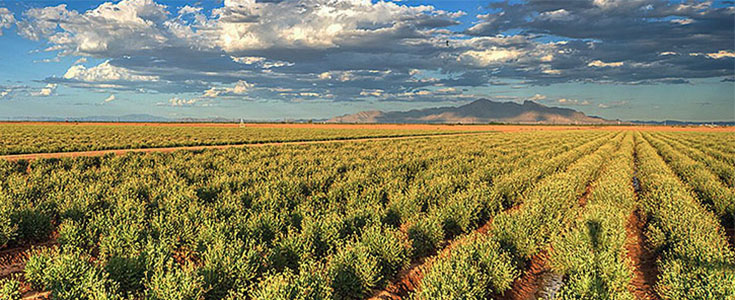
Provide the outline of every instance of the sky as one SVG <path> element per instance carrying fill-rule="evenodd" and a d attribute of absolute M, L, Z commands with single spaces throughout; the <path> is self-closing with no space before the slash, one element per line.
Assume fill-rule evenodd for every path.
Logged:
<path fill-rule="evenodd" d="M 139 113 L 172 118 L 225 118 L 255 120 L 321 119 L 366 110 L 390 111 L 466 104 L 479 98 L 520 103 L 529 100 L 551 106 L 567 107 L 610 119 L 645 120 L 735 121 L 735 5 L 734 1 L 604 0 L 448 1 L 292 0 L 244 0 L 164 1 L 160 0 L 84 1 L 0 1 L 0 118 L 114 116 Z"/>

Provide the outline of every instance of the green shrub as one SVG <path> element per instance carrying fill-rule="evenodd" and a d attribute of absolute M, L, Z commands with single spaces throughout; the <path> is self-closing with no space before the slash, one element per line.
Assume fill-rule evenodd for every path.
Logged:
<path fill-rule="evenodd" d="M 217 240 L 207 248 L 202 255 L 201 260 L 202 265 L 198 270 L 207 290 L 205 296 L 206 299 L 220 299 L 226 295 L 230 290 L 247 287 L 254 282 L 257 277 L 263 272 L 264 267 L 262 249 L 251 243 L 245 243 L 237 240 L 231 241 L 221 240 Z"/>
<path fill-rule="evenodd" d="M 382 228 L 378 226 L 371 226 L 365 229 L 360 239 L 360 244 L 363 244 L 369 255 L 376 258 L 379 267 L 380 279 L 376 283 L 381 286 L 388 280 L 394 277 L 398 272 L 409 264 L 411 250 L 406 237 L 399 231 L 392 229 Z"/>
<path fill-rule="evenodd" d="M 443 239 L 444 235 L 442 228 L 437 220 L 431 217 L 425 217 L 423 218 L 419 218 L 408 225 L 407 232 L 408 238 L 411 242 L 413 252 L 412 255 L 415 258 L 424 257 L 434 252 L 439 246 Z"/>
<path fill-rule="evenodd" d="M 114 283 L 109 281 L 104 270 L 89 261 L 90 257 L 85 254 L 73 252 L 59 252 L 38 253 L 30 258 L 25 267 L 26 278 L 37 288 L 50 291 L 55 299 L 113 299 L 118 297 L 110 290 L 116 290 Z"/>
<path fill-rule="evenodd" d="M 113 256 L 108 258 L 105 266 L 105 270 L 109 275 L 110 280 L 116 282 L 119 287 L 119 291 L 124 295 L 139 295 L 143 290 L 143 281 L 145 272 L 143 256 L 124 257 L 120 256 Z"/>
<path fill-rule="evenodd" d="M 16 279 L 4 279 L 0 281 L 0 299 L 7 300 L 21 300 L 22 296 L 20 292 L 20 282 Z"/>
<path fill-rule="evenodd" d="M 331 295 L 330 290 L 320 273 L 305 270 L 296 274 L 289 270 L 284 272 L 267 276 L 256 286 L 252 295 L 252 299 L 259 300 L 324 300 L 331 299 Z"/>
<path fill-rule="evenodd" d="M 338 299 L 361 299 L 367 297 L 372 289 L 378 286 L 378 283 L 383 279 L 380 274 L 381 270 L 378 259 L 369 254 L 369 249 L 359 243 L 351 246 L 333 256 L 328 267 L 328 278 L 335 297 Z"/>
<path fill-rule="evenodd" d="M 474 234 L 452 249 L 451 255 L 438 257 L 424 275 L 420 292 L 415 295 L 417 299 L 487 299 L 494 292 L 500 292 L 510 288 L 512 281 L 518 276 L 518 272 L 514 267 L 511 257 L 501 249 L 499 244 L 484 236 Z"/>
<path fill-rule="evenodd" d="M 18 224 L 18 238 L 27 241 L 40 241 L 48 238 L 52 230 L 51 218 L 47 215 L 36 208 L 23 208 L 18 211 L 17 210 L 11 219 L 14 224 Z"/>
<path fill-rule="evenodd" d="M 57 241 L 61 247 L 69 246 L 82 249 L 88 249 L 92 244 L 87 230 L 79 223 L 75 221 L 71 220 L 65 220 L 59 225 L 58 232 L 59 236 Z"/>
<path fill-rule="evenodd" d="M 152 271 L 149 282 L 145 285 L 145 297 L 150 300 L 196 300 L 203 299 L 206 291 L 205 284 L 202 277 L 191 267 L 179 268 L 173 261 L 169 261 L 165 268 L 158 268 Z"/>

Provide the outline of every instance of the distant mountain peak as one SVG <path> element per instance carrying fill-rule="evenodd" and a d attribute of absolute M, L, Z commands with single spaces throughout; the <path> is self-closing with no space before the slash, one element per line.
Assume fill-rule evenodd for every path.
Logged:
<path fill-rule="evenodd" d="M 541 124 L 605 124 L 614 122 L 597 117 L 590 117 L 581 112 L 569 108 L 549 107 L 533 101 L 527 100 L 520 104 L 513 102 L 500 102 L 482 98 L 457 107 L 442 107 L 404 111 L 383 112 L 379 111 L 365 111 L 332 118 L 327 122 L 342 123 L 469 123 L 496 123 Z"/>

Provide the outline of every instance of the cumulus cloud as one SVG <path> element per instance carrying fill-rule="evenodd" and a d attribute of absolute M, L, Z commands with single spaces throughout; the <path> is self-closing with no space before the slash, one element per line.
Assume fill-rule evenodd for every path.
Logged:
<path fill-rule="evenodd" d="M 13 14 L 6 8 L 0 7 L 0 36 L 4 35 L 3 34 L 3 29 L 6 28 L 10 28 L 15 22 L 15 18 Z"/>
<path fill-rule="evenodd" d="M 222 96 L 233 96 L 244 95 L 255 86 L 245 81 L 240 80 L 233 85 L 235 86 L 229 87 L 213 87 L 205 91 L 203 96 L 205 97 L 214 98 Z"/>
<path fill-rule="evenodd" d="M 727 76 L 734 73 L 731 62 L 707 62 L 706 59 L 728 58 L 727 53 L 732 51 L 735 39 L 731 31 L 735 25 L 735 7 L 718 7 L 707 1 L 674 2 L 661 0 L 616 1 L 608 0 L 553 1 L 546 0 L 529 0 L 522 3 L 506 1 L 495 2 L 489 5 L 490 13 L 478 15 L 479 21 L 465 32 L 469 35 L 494 37 L 510 31 L 520 32 L 516 35 L 535 37 L 547 37 L 568 42 L 556 45 L 560 52 L 550 63 L 551 70 L 561 70 L 558 76 L 547 78 L 536 76 L 532 69 L 519 70 L 518 77 L 540 83 L 552 83 L 562 81 L 609 82 L 626 83 L 658 82 L 666 78 L 701 78 Z M 686 57 L 677 55 L 677 53 L 696 53 L 704 55 Z"/>
<path fill-rule="evenodd" d="M 63 76 L 66 79 L 72 79 L 87 82 L 100 82 L 123 81 L 156 81 L 160 79 L 156 76 L 137 75 L 124 68 L 114 66 L 109 63 L 109 60 L 93 67 L 87 68 L 82 65 L 75 65 L 69 68 Z"/>
<path fill-rule="evenodd" d="M 672 2 L 661 0 L 591 0 L 569 1 L 529 0 L 521 5 L 514 2 L 493 2 L 469 29 L 459 33 L 450 31 L 464 13 L 443 11 L 427 5 L 409 5 L 402 2 L 379 2 L 359 0 L 286 0 L 280 1 L 226 0 L 211 10 L 194 5 L 170 7 L 152 0 L 123 0 L 103 4 L 85 11 L 74 11 L 63 5 L 28 9 L 16 18 L 0 8 L 0 31 L 14 22 L 21 36 L 49 43 L 45 51 L 102 59 L 102 64 L 87 68 L 78 60 L 63 76 L 46 78 L 45 83 L 85 88 L 200 94 L 200 101 L 220 97 L 291 100 L 303 98 L 351 101 L 374 97 L 381 100 L 442 101 L 461 99 L 472 95 L 448 92 L 450 88 L 491 86 L 513 80 L 529 85 L 545 85 L 564 82 L 585 82 L 639 84 L 685 83 L 691 78 L 732 77 L 734 9 L 714 6 L 707 2 Z"/>
<path fill-rule="evenodd" d="M 527 100 L 534 101 L 541 101 L 546 99 L 547 97 L 547 96 L 539 94 L 536 94 L 528 98 L 527 99 Z"/>
<path fill-rule="evenodd" d="M 168 104 L 168 105 L 176 107 L 178 107 L 193 106 L 196 102 L 197 104 L 198 99 L 186 99 L 177 97 L 173 97 L 169 99 Z"/>
<path fill-rule="evenodd" d="M 556 100 L 555 99 L 554 103 L 560 105 L 566 105 L 581 106 L 585 106 L 593 104 L 588 100 L 569 99 L 567 98 L 560 98 Z"/>
<path fill-rule="evenodd" d="M 50 83 L 44 87 L 40 89 L 37 91 L 32 91 L 31 94 L 33 96 L 42 97 L 46 97 L 50 96 L 54 94 L 58 84 L 54 84 Z"/>
<path fill-rule="evenodd" d="M 595 60 L 589 63 L 588 62 L 588 66 L 595 67 L 603 68 L 604 67 L 618 67 L 623 66 L 624 62 L 603 62 L 600 60 Z"/>
<path fill-rule="evenodd" d="M 735 58 L 735 51 L 720 50 L 720 51 L 713 53 L 708 53 L 706 56 L 710 58 L 716 59 L 727 58 Z"/>

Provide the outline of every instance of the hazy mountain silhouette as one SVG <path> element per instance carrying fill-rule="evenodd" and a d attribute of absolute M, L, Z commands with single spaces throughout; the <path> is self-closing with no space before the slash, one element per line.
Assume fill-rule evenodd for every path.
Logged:
<path fill-rule="evenodd" d="M 602 124 L 617 123 L 617 121 L 612 121 L 592 116 L 588 116 L 581 112 L 572 109 L 546 106 L 532 101 L 524 101 L 522 105 L 514 102 L 498 102 L 485 99 L 480 99 L 470 103 L 456 107 L 442 107 L 405 111 L 384 112 L 380 111 L 365 111 L 354 114 L 345 115 L 329 119 L 328 122 L 343 123 L 489 123 L 493 122 L 502 123 L 545 124 Z"/>

